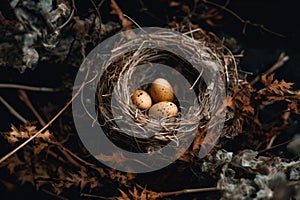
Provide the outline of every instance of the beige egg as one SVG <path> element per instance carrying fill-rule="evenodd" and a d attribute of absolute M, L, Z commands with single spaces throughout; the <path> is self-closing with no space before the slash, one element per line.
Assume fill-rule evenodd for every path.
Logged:
<path fill-rule="evenodd" d="M 144 110 L 149 109 L 152 105 L 152 100 L 150 96 L 146 91 L 142 90 L 135 90 L 132 95 L 131 98 L 134 105 L 138 108 L 142 110 Z"/>
<path fill-rule="evenodd" d="M 152 98 L 155 102 L 168 101 L 173 101 L 174 99 L 174 95 L 173 90 L 171 85 L 167 80 L 162 78 L 157 78 L 159 79 L 154 80 L 150 88 L 150 94 Z"/>
<path fill-rule="evenodd" d="M 168 117 L 173 116 L 178 114 L 178 109 L 176 105 L 172 102 L 167 101 L 163 101 L 155 104 L 149 109 L 149 113 L 148 113 L 150 117 L 156 117 L 154 118 L 161 117 Z"/>

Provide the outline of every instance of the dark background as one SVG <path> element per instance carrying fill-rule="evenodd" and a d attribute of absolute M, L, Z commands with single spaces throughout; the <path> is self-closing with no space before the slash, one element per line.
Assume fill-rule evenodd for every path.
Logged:
<path fill-rule="evenodd" d="M 244 52 L 244 57 L 241 59 L 240 68 L 245 71 L 254 73 L 248 76 L 249 80 L 268 69 L 277 59 L 281 52 L 285 52 L 291 59 L 281 68 L 276 71 L 276 77 L 280 79 L 284 79 L 289 82 L 295 82 L 294 89 L 300 89 L 300 41 L 299 37 L 300 31 L 299 21 L 300 17 L 299 7 L 297 1 L 293 0 L 284 1 L 254 0 L 232 0 L 228 7 L 243 19 L 249 20 L 253 23 L 260 24 L 273 31 L 283 35 L 286 37 L 279 37 L 273 34 L 266 32 L 259 28 L 248 25 L 246 36 L 242 32 L 244 24 L 234 17 L 225 11 L 222 12 L 224 19 L 224 25 L 221 27 L 211 27 L 202 22 L 198 23 L 206 30 L 211 31 L 222 37 L 223 36 L 234 37 Z M 24 74 L 20 74 L 17 70 L 10 68 L 0 69 L 0 82 L 8 82 L 40 86 L 61 87 L 66 79 L 70 80 L 74 79 L 78 68 L 73 66 L 57 65 L 53 63 L 40 63 L 35 70 L 27 70 Z M 132 0 L 130 1 L 117 1 L 124 13 L 130 16 L 141 26 L 156 26 L 165 27 L 169 19 L 174 15 L 183 15 L 180 11 L 169 9 L 166 5 L 167 1 L 162 1 L 144 0 L 142 6 L 141 1 Z M 38 108 L 46 107 L 50 103 L 53 105 L 58 105 L 58 109 L 62 107 L 68 99 L 69 95 L 62 92 L 54 95 L 51 94 L 28 92 L 35 106 Z M 0 94 L 18 111 L 28 120 L 35 120 L 35 118 L 28 109 L 19 99 L 15 90 L 9 89 L 1 89 Z M 9 194 L 0 193 L 0 199 L 7 197 L 11 199 L 16 199 L 22 195 L 22 199 L 31 198 L 49 199 L 50 195 L 35 192 L 33 188 L 26 186 L 20 186 L 20 190 Z M 18 127 L 20 122 L 13 117 L 1 103 L 0 105 L 0 131 L 9 131 L 11 123 Z M 113 16 L 109 14 L 109 1 L 106 1 L 101 10 L 101 14 L 104 22 L 112 20 L 118 21 L 117 17 Z M 83 17 L 86 10 L 90 6 L 88 1 L 78 2 L 78 11 Z M 213 1 L 221 4 L 225 1 Z M 51 119 L 45 119 L 46 122 Z M 4 155 L 2 151 L 0 156 Z"/>

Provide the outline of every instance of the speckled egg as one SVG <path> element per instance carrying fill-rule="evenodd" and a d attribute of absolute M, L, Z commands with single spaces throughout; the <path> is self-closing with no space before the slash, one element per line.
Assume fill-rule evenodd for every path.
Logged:
<path fill-rule="evenodd" d="M 172 101 L 174 100 L 174 96 L 173 89 L 171 85 L 167 80 L 162 78 L 159 78 L 154 80 L 150 88 L 150 94 L 152 98 L 155 102 L 168 101 Z"/>
<path fill-rule="evenodd" d="M 154 118 L 161 117 L 168 117 L 173 116 L 178 114 L 178 109 L 176 105 L 172 102 L 167 101 L 163 101 L 155 104 L 149 109 L 149 116 L 152 117 L 156 117 Z"/>
<path fill-rule="evenodd" d="M 135 90 L 132 95 L 131 98 L 132 101 L 135 106 L 140 109 L 143 110 L 149 109 L 152 105 L 152 100 L 150 96 L 146 91 L 142 90 Z"/>

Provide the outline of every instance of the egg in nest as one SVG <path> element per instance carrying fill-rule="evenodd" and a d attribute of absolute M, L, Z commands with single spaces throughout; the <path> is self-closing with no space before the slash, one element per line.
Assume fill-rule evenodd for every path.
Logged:
<path fill-rule="evenodd" d="M 150 90 L 150 94 L 152 98 L 155 102 L 167 101 L 171 102 L 174 100 L 174 96 L 173 89 L 170 83 L 165 79 L 161 78 L 156 78 L 151 85 Z"/>
<path fill-rule="evenodd" d="M 155 104 L 149 109 L 149 115 L 150 117 L 159 118 L 175 116 L 178 114 L 178 107 L 172 102 L 167 101 L 163 101 Z"/>
<path fill-rule="evenodd" d="M 131 99 L 134 105 L 138 108 L 142 110 L 146 110 L 150 108 L 152 105 L 152 100 L 150 96 L 146 91 L 142 90 L 135 90 L 131 96 Z"/>

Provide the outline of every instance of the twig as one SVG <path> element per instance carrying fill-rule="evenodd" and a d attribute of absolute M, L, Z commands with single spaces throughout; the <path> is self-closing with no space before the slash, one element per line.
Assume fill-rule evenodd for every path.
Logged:
<path fill-rule="evenodd" d="M 20 89 L 32 91 L 49 92 L 55 92 L 60 90 L 58 89 L 43 87 L 38 87 L 23 85 L 16 84 L 0 83 L 0 88 L 7 88 Z"/>
<path fill-rule="evenodd" d="M 274 149 L 280 147 L 289 143 L 293 140 L 291 139 L 289 140 L 284 142 L 273 146 L 267 149 L 260 150 L 259 153 L 260 154 Z"/>
<path fill-rule="evenodd" d="M 189 189 L 185 189 L 177 191 L 171 192 L 160 192 L 159 195 L 160 198 L 170 196 L 176 196 L 186 194 L 196 193 L 205 192 L 220 191 L 222 190 L 216 187 L 210 187 L 208 188 L 203 188 Z"/>
<path fill-rule="evenodd" d="M 41 125 L 43 126 L 47 125 L 46 124 L 42 118 L 32 104 L 28 96 L 24 90 L 19 90 L 19 95 L 21 100 L 26 104 L 36 117 Z"/>
<path fill-rule="evenodd" d="M 193 144 L 192 150 L 195 150 L 199 148 L 201 143 L 202 143 L 202 135 L 207 132 L 211 123 L 212 122 L 216 120 L 220 117 L 220 114 L 225 111 L 226 107 L 232 102 L 228 102 L 228 101 L 232 101 L 232 99 L 231 97 L 227 97 L 227 99 L 223 101 L 222 105 L 219 106 L 216 112 L 212 118 L 208 121 L 202 130 L 201 130 L 197 133 L 195 138 Z"/>
<path fill-rule="evenodd" d="M 112 15 L 113 14 L 119 15 L 118 16 L 121 22 L 124 29 L 126 30 L 130 29 L 131 25 L 132 25 L 131 21 L 130 21 L 124 17 L 123 13 L 119 6 L 118 5 L 115 0 L 111 0 Z"/>
<path fill-rule="evenodd" d="M 36 133 L 16 148 L 10 152 L 0 159 L 0 163 L 4 162 L 7 159 L 15 153 L 26 145 L 40 134 L 44 131 L 60 116 L 68 107 L 80 93 L 84 86 L 89 73 L 89 67 L 88 69 L 85 78 L 81 86 L 75 94 L 57 114 L 41 129 Z"/>
<path fill-rule="evenodd" d="M 63 163 L 67 161 L 61 156 L 54 152 L 49 148 L 48 148 L 47 152 L 47 156 L 51 156 L 55 159 Z"/>
<path fill-rule="evenodd" d="M 83 166 L 81 164 L 76 161 L 72 158 L 72 155 L 68 154 L 68 152 L 67 151 L 63 151 L 63 149 L 61 149 L 61 152 L 65 157 L 68 161 L 68 163 L 69 163 L 76 167 L 80 168 Z"/>
<path fill-rule="evenodd" d="M 186 194 L 196 193 L 205 192 L 220 191 L 222 190 L 215 187 L 211 187 L 209 188 L 205 188 L 189 189 L 185 189 L 177 191 L 171 192 L 163 192 L 157 193 L 157 198 L 161 198 L 171 196 L 176 196 Z M 116 199 L 114 198 L 104 197 L 102 196 L 90 194 L 83 193 L 79 196 L 94 198 L 105 199 Z M 140 188 L 140 189 L 144 190 L 146 189 L 139 185 L 136 186 Z M 150 190 L 149 192 L 151 192 Z"/>
<path fill-rule="evenodd" d="M 102 27 L 102 18 L 100 14 L 99 9 L 95 3 L 94 0 L 90 0 L 90 1 L 92 4 L 95 10 L 97 17 L 98 15 L 99 21 L 99 37 L 100 39 L 100 35 Z M 103 2 L 100 2 L 101 6 Z"/>
<path fill-rule="evenodd" d="M 265 74 L 268 75 L 270 74 L 285 64 L 285 62 L 289 60 L 289 56 L 286 56 L 285 53 L 282 52 L 279 57 L 278 59 L 273 66 L 266 71 Z M 253 85 L 258 81 L 259 81 L 261 76 L 259 75 L 258 75 L 249 83 L 252 85 Z"/>
<path fill-rule="evenodd" d="M 102 1 L 98 4 L 97 8 L 99 11 L 101 7 L 105 1 L 106 0 L 100 0 Z"/>
<path fill-rule="evenodd" d="M 133 23 L 140 29 L 144 31 L 145 32 L 143 28 L 136 22 L 130 17 L 128 15 L 124 14 L 122 15 L 127 18 Z"/>
<path fill-rule="evenodd" d="M 287 111 L 282 114 L 282 117 L 283 123 L 279 128 L 278 126 L 278 130 L 282 130 L 286 128 L 288 125 L 289 124 L 288 121 L 290 114 L 290 110 Z M 277 137 L 278 134 L 274 134 L 276 135 L 273 135 L 269 142 L 269 143 L 266 148 L 266 149 L 270 149 L 272 146 Z"/>
<path fill-rule="evenodd" d="M 212 18 L 220 14 L 221 11 L 228 6 L 231 0 L 225 0 L 227 1 L 223 4 L 225 5 L 219 5 L 219 9 L 221 10 L 216 11 L 211 14 L 205 14 L 204 18 L 202 19 L 207 19 Z M 198 1 L 199 0 L 196 0 L 194 1 L 194 7 L 191 13 L 195 13 L 195 6 Z M 197 1 L 197 2 L 195 2 L 196 1 Z"/>
<path fill-rule="evenodd" d="M 229 13 L 236 18 L 242 23 L 244 24 L 243 33 L 244 34 L 246 34 L 246 29 L 248 24 L 255 27 L 258 27 L 265 31 L 280 37 L 282 37 L 284 38 L 285 36 L 279 33 L 272 31 L 269 29 L 265 27 L 261 24 L 252 23 L 250 20 L 246 20 L 242 18 L 237 14 L 233 11 L 224 6 L 218 4 L 210 1 L 204 0 L 202 0 L 204 3 L 209 4 L 222 9 Z"/>
<path fill-rule="evenodd" d="M 97 6 L 93 0 L 89 0 L 93 6 L 98 17 L 99 17 L 100 23 L 100 30 L 101 28 L 101 16 Z M 101 3 L 101 2 L 100 1 L 100 3 Z"/>
<path fill-rule="evenodd" d="M 88 162 L 84 160 L 78 156 L 70 150 L 59 143 L 53 143 L 53 144 L 58 146 L 61 150 L 61 151 L 64 155 L 68 157 L 69 161 L 70 160 L 76 163 L 77 162 L 73 161 L 75 160 L 70 157 L 69 156 L 71 156 L 76 159 L 76 160 L 80 162 L 84 165 L 91 167 L 96 167 L 95 165 Z M 67 152 L 70 155 L 68 156 L 66 155 Z"/>
<path fill-rule="evenodd" d="M 74 15 L 76 9 L 75 5 L 75 1 L 73 0 L 72 1 L 72 10 L 68 18 L 63 24 L 58 27 L 58 30 L 61 30 L 63 28 L 70 22 Z"/>
<path fill-rule="evenodd" d="M 277 137 L 277 135 L 273 135 L 270 140 L 266 148 L 266 149 L 270 149 L 272 146 L 274 142 Z"/>
<path fill-rule="evenodd" d="M 288 183 L 289 186 L 293 186 L 300 185 L 300 181 L 292 181 Z"/>
<path fill-rule="evenodd" d="M 114 200 L 117 198 L 111 197 L 106 197 L 98 195 L 89 194 L 85 193 L 81 193 L 80 196 L 85 197 L 92 198 L 105 199 L 110 200 L 108 199 Z"/>
<path fill-rule="evenodd" d="M 18 113 L 13 107 L 8 104 L 10 103 L 7 103 L 0 95 L 0 101 L 9 111 L 9 112 L 25 124 L 27 123 L 27 120 Z"/>

